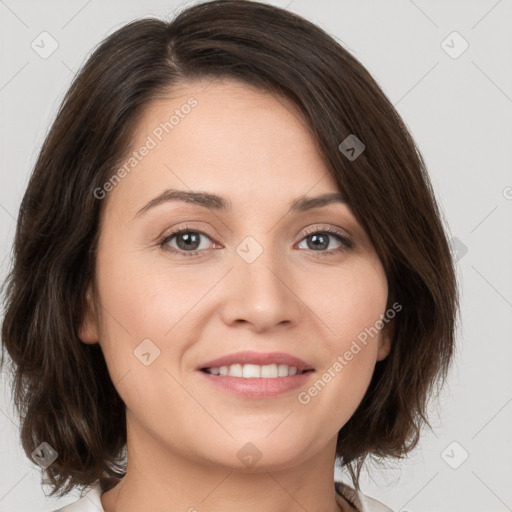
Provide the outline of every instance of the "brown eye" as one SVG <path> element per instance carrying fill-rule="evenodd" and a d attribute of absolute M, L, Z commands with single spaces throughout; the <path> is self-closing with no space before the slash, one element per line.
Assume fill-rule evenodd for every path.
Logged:
<path fill-rule="evenodd" d="M 330 229 L 326 229 L 322 230 L 319 230 L 309 233 L 302 239 L 301 244 L 305 241 L 306 247 L 298 247 L 311 250 L 311 251 L 331 254 L 340 252 L 341 251 L 352 248 L 353 244 L 350 240 L 338 231 Z M 335 248 L 331 246 L 335 244 Z M 332 243 L 332 240 L 337 241 Z M 336 242 L 339 244 L 336 246 Z"/>
<path fill-rule="evenodd" d="M 211 241 L 211 238 L 203 232 L 186 228 L 182 228 L 169 234 L 159 242 L 159 246 L 169 251 L 186 255 L 195 255 L 199 252 L 201 252 L 209 247 L 208 242 L 203 241 L 206 239 Z"/>

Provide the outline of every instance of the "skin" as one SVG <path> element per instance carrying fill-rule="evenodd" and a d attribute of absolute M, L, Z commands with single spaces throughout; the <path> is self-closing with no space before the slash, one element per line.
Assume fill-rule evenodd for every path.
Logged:
<path fill-rule="evenodd" d="M 84 343 L 100 343 L 114 384 L 126 405 L 128 465 L 127 476 L 114 488 L 101 496 L 105 512 L 160 511 L 179 510 L 296 512 L 305 510 L 339 512 L 333 488 L 336 435 L 354 412 L 367 390 L 376 362 L 388 356 L 390 344 L 386 325 L 307 405 L 298 402 L 297 393 L 311 386 L 350 346 L 359 333 L 376 322 L 385 313 L 388 288 L 383 267 L 369 239 L 346 203 L 336 203 L 304 212 L 287 213 L 291 200 L 339 191 L 298 111 L 286 100 L 232 80 L 186 82 L 145 110 L 133 138 L 132 151 L 142 146 L 154 129 L 192 96 L 199 104 L 105 196 L 96 264 L 96 282 L 88 290 L 89 307 L 78 334 Z M 260 399 L 237 397 L 209 383 L 196 369 L 199 364 L 241 350 L 288 352 L 316 368 L 306 386 L 271 398 Z M 233 210 L 224 212 L 178 201 L 167 202 L 136 216 L 141 208 L 168 188 L 209 192 L 228 198 Z M 195 233 L 202 232 L 198 256 L 179 254 L 178 237 L 159 247 L 158 241 L 173 230 L 186 226 Z M 315 248 L 305 228 L 318 232 L 331 227 L 353 240 L 353 248 L 335 252 L 344 245 L 330 234 L 320 250 Z M 144 339 L 151 339 L 161 353 L 149 366 L 143 365 L 133 352 Z M 252 264 L 241 258 L 235 248 L 249 235 L 264 249 Z M 250 441 L 262 455 L 253 467 L 246 466 L 236 453 Z M 354 510 L 347 501 L 341 509 Z"/>

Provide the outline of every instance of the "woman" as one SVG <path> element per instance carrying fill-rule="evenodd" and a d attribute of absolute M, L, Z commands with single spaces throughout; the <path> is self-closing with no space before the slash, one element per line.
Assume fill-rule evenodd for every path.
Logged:
<path fill-rule="evenodd" d="M 358 474 L 367 457 L 401 457 L 417 445 L 429 394 L 444 380 L 453 352 L 457 297 L 454 270 L 438 207 L 420 154 L 399 115 L 364 67 L 323 30 L 288 11 L 258 2 L 229 0 L 201 3 L 185 10 L 171 22 L 145 18 L 122 27 L 98 47 L 72 84 L 42 148 L 19 211 L 12 271 L 8 279 L 2 337 L 14 368 L 13 395 L 23 417 L 21 436 L 26 454 L 43 468 L 53 495 L 63 496 L 75 487 L 91 487 L 85 497 L 62 511 L 102 510 L 109 512 L 140 510 L 390 511 L 385 505 L 361 494 Z M 352 485 L 334 481 L 335 462 L 350 472 Z"/>

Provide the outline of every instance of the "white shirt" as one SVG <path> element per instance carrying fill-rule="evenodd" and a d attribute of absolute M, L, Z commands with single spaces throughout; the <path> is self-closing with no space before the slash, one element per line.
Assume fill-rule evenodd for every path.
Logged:
<path fill-rule="evenodd" d="M 341 505 L 341 500 L 338 496 L 339 493 L 356 508 L 358 512 L 394 512 L 388 507 L 374 499 L 366 496 L 345 483 L 335 482 L 335 487 L 337 491 L 337 501 Z M 98 480 L 84 496 L 77 501 L 71 504 L 59 509 L 53 512 L 104 512 L 101 502 L 101 488 Z"/>

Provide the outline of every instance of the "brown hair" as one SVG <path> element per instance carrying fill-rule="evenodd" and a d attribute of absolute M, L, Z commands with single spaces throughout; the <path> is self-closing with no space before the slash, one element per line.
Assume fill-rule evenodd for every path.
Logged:
<path fill-rule="evenodd" d="M 327 165 L 354 214 L 367 232 L 384 266 L 389 286 L 389 303 L 398 302 L 403 308 L 393 321 L 392 348 L 387 358 L 377 363 L 368 391 L 353 416 L 338 432 L 337 454 L 340 464 L 348 469 L 357 488 L 361 468 L 367 456 L 400 457 L 417 445 L 429 398 L 445 378 L 453 354 L 458 301 L 455 274 L 448 242 L 423 159 L 404 123 L 376 82 L 359 62 L 323 30 L 291 12 L 263 3 L 240 0 L 219 0 L 190 6 L 170 22 L 150 18 L 132 21 L 105 39 L 92 54 L 70 87 L 41 150 L 20 207 L 15 236 L 12 269 L 5 282 L 5 316 L 2 327 L 3 345 L 12 359 L 13 398 L 22 419 L 21 442 L 28 456 L 44 440 L 57 450 L 59 456 L 46 470 L 52 494 L 64 495 L 77 486 L 88 486 L 99 478 L 104 490 L 110 488 L 109 478 L 123 476 L 126 469 L 124 451 L 126 440 L 125 407 L 111 380 L 99 344 L 82 344 L 77 334 L 86 306 L 86 287 L 94 278 L 95 255 L 102 204 L 92 192 L 106 182 L 129 147 L 131 134 L 145 106 L 187 79 L 231 77 L 292 100 L 303 115 Z M 366 145 L 362 154 L 351 161 L 337 146 L 352 133 Z"/>

